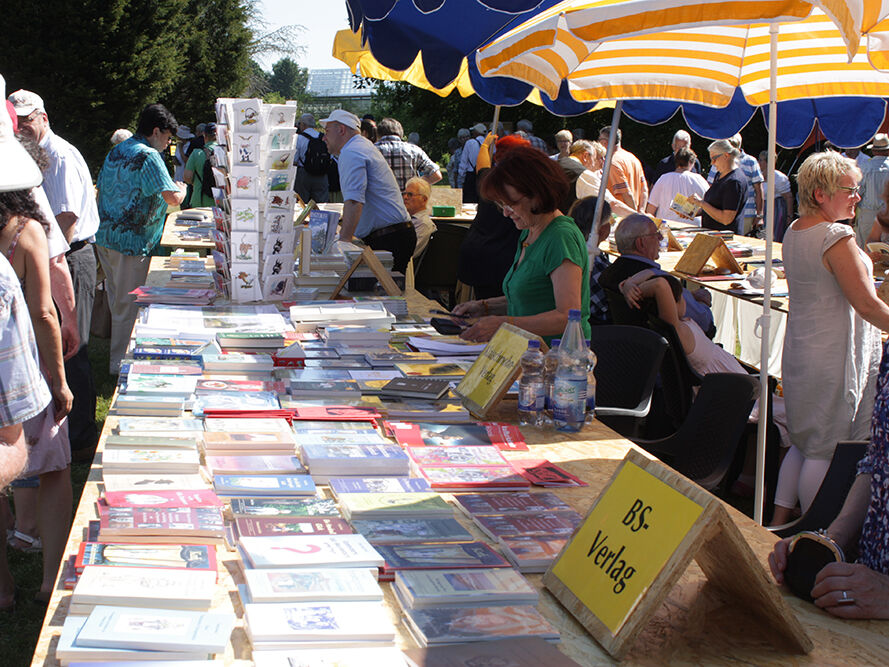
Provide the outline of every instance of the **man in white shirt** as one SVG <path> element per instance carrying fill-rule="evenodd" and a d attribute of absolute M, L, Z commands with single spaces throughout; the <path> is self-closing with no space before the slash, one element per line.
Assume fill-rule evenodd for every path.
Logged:
<path fill-rule="evenodd" d="M 476 168 L 478 153 L 484 140 L 486 129 L 483 123 L 478 123 L 470 128 L 472 136 L 463 146 L 459 170 L 458 181 L 462 183 L 463 193 L 463 201 L 467 203 L 478 202 L 478 195 L 476 187 Z"/>
<path fill-rule="evenodd" d="M 697 159 L 695 154 L 690 148 L 679 148 L 673 157 L 675 166 L 674 171 L 663 174 L 652 187 L 646 209 L 647 214 L 663 219 L 688 222 L 689 218 L 684 217 L 670 207 L 676 194 L 681 194 L 687 197 L 693 195 L 702 198 L 709 188 L 707 181 L 699 174 L 692 171 Z M 694 219 L 699 223 L 700 217 Z"/>
<path fill-rule="evenodd" d="M 55 217 L 70 247 L 66 255 L 74 290 L 79 346 L 76 353 L 65 362 L 69 385 L 74 395 L 74 404 L 69 415 L 69 435 L 73 452 L 82 451 L 84 457 L 89 457 L 97 442 L 98 434 L 95 419 L 96 400 L 87 348 L 93 306 L 96 276 L 96 259 L 92 245 L 99 223 L 94 184 L 88 168 L 80 152 L 74 146 L 52 132 L 42 98 L 31 91 L 19 90 L 8 96 L 18 116 L 19 132 L 32 138 L 48 153 L 49 165 L 44 171 L 43 187 Z"/>
<path fill-rule="evenodd" d="M 421 177 L 412 177 L 406 183 L 402 194 L 405 206 L 411 217 L 411 222 L 414 226 L 417 238 L 416 245 L 413 255 L 415 263 L 427 246 L 430 238 L 437 228 L 429 215 L 428 202 L 431 192 L 430 183 Z"/>
<path fill-rule="evenodd" d="M 874 136 L 871 144 L 867 146 L 873 155 L 861 170 L 862 175 L 859 194 L 861 198 L 856 210 L 856 239 L 859 246 L 863 248 L 869 237 L 877 214 L 883 207 L 884 203 L 882 197 L 886 184 L 889 179 L 889 134 L 879 133 Z"/>

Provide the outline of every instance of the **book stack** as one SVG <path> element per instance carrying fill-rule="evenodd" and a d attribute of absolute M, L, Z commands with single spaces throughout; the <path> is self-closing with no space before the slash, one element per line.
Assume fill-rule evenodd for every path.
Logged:
<path fill-rule="evenodd" d="M 432 488 L 439 491 L 462 491 L 480 489 L 503 490 L 524 490 L 530 487 L 529 482 L 516 472 L 495 446 L 425 446 L 421 447 L 409 446 L 407 450 L 416 473 L 427 480 Z"/>
<path fill-rule="evenodd" d="M 506 639 L 522 639 L 532 637 L 548 640 L 558 640 L 560 634 L 532 605 L 496 607 L 434 607 L 427 609 L 407 610 L 405 614 L 405 624 L 421 647 L 449 644 L 458 644 L 470 642 L 482 642 Z"/>
<path fill-rule="evenodd" d="M 395 572 L 394 589 L 401 604 L 406 610 L 453 607 L 524 605 L 537 605 L 538 593 L 521 574 L 510 568 L 484 568 L 471 570 L 412 570 Z"/>
<path fill-rule="evenodd" d="M 299 436 L 301 460 L 308 467 L 313 479 L 318 483 L 326 483 L 332 477 L 375 475 L 382 476 L 406 476 L 409 472 L 409 460 L 402 448 L 394 444 L 389 444 L 376 434 L 373 435 L 381 441 L 364 444 L 360 442 L 340 443 L 324 442 L 333 439 L 342 439 L 348 435 L 357 436 L 354 440 L 360 441 L 365 437 L 361 434 L 339 434 L 321 436 L 313 442 L 308 440 L 308 436 Z"/>
<path fill-rule="evenodd" d="M 582 520 L 582 516 L 551 492 L 542 493 L 462 494 L 455 496 L 457 503 L 483 532 L 499 543 L 508 559 L 522 572 L 544 572 L 558 555 Z"/>

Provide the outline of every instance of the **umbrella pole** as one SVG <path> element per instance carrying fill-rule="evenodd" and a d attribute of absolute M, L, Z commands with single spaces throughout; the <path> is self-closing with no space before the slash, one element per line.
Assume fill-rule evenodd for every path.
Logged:
<path fill-rule="evenodd" d="M 614 150 L 614 146 L 622 107 L 622 100 L 617 100 L 613 112 L 611 127 L 605 161 L 603 167 L 594 215 L 594 220 L 599 221 L 604 203 L 611 163 Z"/>
<path fill-rule="evenodd" d="M 491 133 L 499 136 L 497 130 L 499 122 L 500 111 L 501 109 L 501 105 L 494 105 L 494 114 L 491 129 Z"/>
<path fill-rule="evenodd" d="M 754 518 L 758 524 L 763 524 L 766 440 L 769 391 L 768 383 L 769 377 L 772 255 L 775 204 L 775 190 L 774 177 L 776 150 L 777 100 L 776 99 L 777 77 L 777 56 L 778 24 L 770 24 L 770 89 L 768 135 L 767 190 L 767 195 L 771 199 L 766 209 L 766 249 L 763 312 L 761 319 L 761 349 L 760 372 L 761 381 L 759 405 L 759 418 L 757 434 L 756 479 L 755 491 Z"/>

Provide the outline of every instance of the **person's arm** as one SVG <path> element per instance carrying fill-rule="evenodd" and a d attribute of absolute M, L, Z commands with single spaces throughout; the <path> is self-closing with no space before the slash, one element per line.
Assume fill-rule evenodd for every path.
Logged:
<path fill-rule="evenodd" d="M 49 262 L 45 235 L 38 222 L 29 219 L 19 238 L 17 251 L 21 253 L 24 264 L 24 294 L 31 318 L 41 362 L 49 375 L 49 384 L 55 405 L 57 422 L 59 422 L 70 412 L 73 396 L 66 381 L 59 322 L 52 298 L 49 274 Z"/>
<path fill-rule="evenodd" d="M 476 318 L 494 314 L 505 314 L 507 311 L 507 300 L 505 296 L 491 298 L 464 302 L 455 306 L 452 310 L 453 315 L 465 318 Z"/>
<path fill-rule="evenodd" d="M 827 269 L 833 273 L 844 295 L 852 307 L 862 318 L 884 331 L 889 331 L 889 308 L 876 294 L 874 283 L 867 266 L 861 259 L 853 236 L 847 236 L 832 245 L 823 255 L 823 261 Z"/>
<path fill-rule="evenodd" d="M 0 427 L 0 492 L 4 489 L 24 471 L 27 461 L 27 448 L 21 423 Z"/>
<path fill-rule="evenodd" d="M 794 202 L 792 192 L 789 190 L 781 195 L 785 201 L 785 206 L 786 216 L 785 218 L 786 226 L 790 225 L 793 219 L 794 206 Z"/>
<path fill-rule="evenodd" d="M 484 169 L 492 167 L 492 148 L 498 137 L 498 136 L 489 132 L 479 149 L 476 161 L 476 171 L 477 173 Z"/>
<path fill-rule="evenodd" d="M 66 360 L 73 356 L 78 351 L 80 342 L 73 283 L 64 253 L 50 259 L 49 265 L 51 292 L 52 297 L 58 309 L 61 323 L 61 334 L 64 358 Z"/>
<path fill-rule="evenodd" d="M 619 289 L 631 308 L 640 308 L 641 300 L 646 297 L 641 293 L 641 285 L 656 275 L 653 269 L 646 269 L 636 273 L 626 279 L 619 284 Z"/>
<path fill-rule="evenodd" d="M 63 234 L 66 241 L 70 244 L 72 241 L 76 223 L 78 216 L 72 212 L 62 212 L 55 216 L 59 227 Z"/>
<path fill-rule="evenodd" d="M 433 185 L 438 182 L 442 179 L 442 175 L 440 169 L 436 166 L 433 171 L 428 171 L 424 173 L 423 178 L 425 180 L 431 185 Z"/>
<path fill-rule="evenodd" d="M 187 192 L 186 185 L 180 182 L 175 183 L 179 189 L 176 191 L 166 190 L 161 193 L 164 200 L 168 205 L 175 206 L 181 204 L 184 200 Z"/>
<path fill-rule="evenodd" d="M 764 203 L 762 191 L 762 182 L 753 183 L 753 185 L 756 213 L 756 217 L 761 221 L 763 217 L 763 203 Z"/>
<path fill-rule="evenodd" d="M 183 173 L 183 182 L 189 185 L 193 184 L 194 178 L 194 171 L 189 169 L 185 169 Z"/>
<path fill-rule="evenodd" d="M 353 200 L 347 200 L 344 204 L 340 225 L 339 240 L 351 241 L 353 237 L 362 213 L 363 207 L 363 203 Z"/>
<path fill-rule="evenodd" d="M 567 323 L 569 309 L 581 309 L 581 300 L 582 272 L 581 267 L 566 258 L 549 276 L 552 282 L 556 308 L 539 314 L 527 316 L 493 316 L 483 317 L 459 335 L 467 340 L 486 341 L 490 339 L 503 322 L 508 322 L 525 330 L 543 336 L 556 335 L 563 332 Z"/>
<path fill-rule="evenodd" d="M 717 208 L 696 195 L 693 194 L 688 197 L 689 200 L 697 205 L 713 219 L 720 224 L 727 226 L 733 225 L 737 211 L 730 209 L 721 209 Z"/>

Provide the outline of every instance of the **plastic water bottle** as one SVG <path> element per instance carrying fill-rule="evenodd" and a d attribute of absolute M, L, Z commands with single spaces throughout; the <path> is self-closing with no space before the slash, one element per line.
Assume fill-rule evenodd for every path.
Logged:
<path fill-rule="evenodd" d="M 554 421 L 557 429 L 563 431 L 579 431 L 585 422 L 588 356 L 588 347 L 585 345 L 580 322 L 581 313 L 580 309 L 570 309 L 569 319 L 559 347 L 558 366 L 555 374 L 553 391 L 554 409 Z"/>
<path fill-rule="evenodd" d="M 520 424 L 537 426 L 543 424 L 543 414 L 545 394 L 543 377 L 544 365 L 544 359 L 538 340 L 529 340 L 527 350 L 521 358 L 520 363 L 522 371 L 519 383 L 519 392 L 518 407 Z"/>
<path fill-rule="evenodd" d="M 558 352 L 561 339 L 556 338 L 552 340 L 550 349 L 546 354 L 544 358 L 544 373 L 545 399 L 545 414 L 548 419 L 552 419 L 553 403 L 553 384 L 556 370 L 558 366 Z"/>
<path fill-rule="evenodd" d="M 595 353 L 590 347 L 590 341 L 586 339 L 585 343 L 588 350 L 587 379 L 587 394 L 586 399 L 587 421 L 591 421 L 594 415 L 595 407 L 596 380 L 594 373 L 597 361 L 597 357 Z"/>

